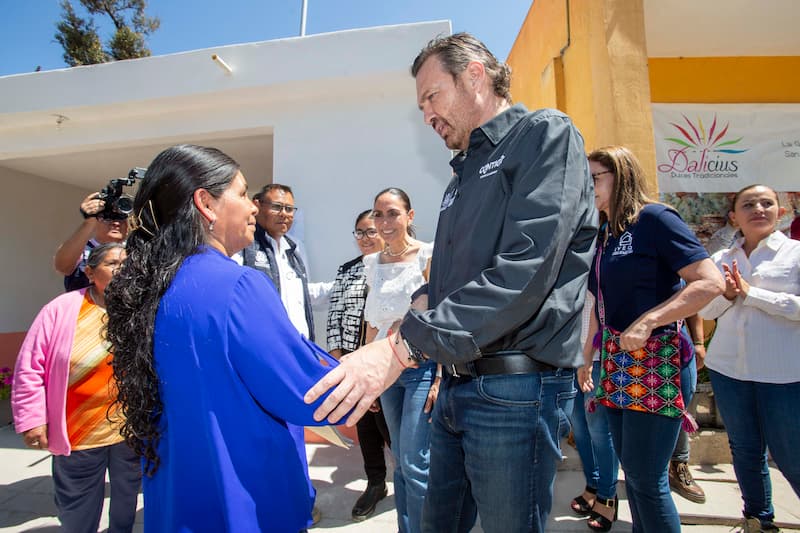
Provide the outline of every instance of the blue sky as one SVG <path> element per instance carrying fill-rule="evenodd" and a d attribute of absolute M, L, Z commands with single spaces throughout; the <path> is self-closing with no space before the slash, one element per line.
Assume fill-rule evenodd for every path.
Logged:
<path fill-rule="evenodd" d="M 451 20 L 454 32 L 469 31 L 484 41 L 500 60 L 505 60 L 533 0 L 308 0 L 307 34 L 375 26 L 445 19 Z M 154 56 L 216 46 L 298 36 L 302 0 L 148 0 L 147 14 L 161 18 L 161 28 L 147 41 Z M 60 17 L 61 8 L 58 0 L 0 0 L 0 76 L 32 72 L 39 66 L 44 70 L 65 68 L 60 45 L 54 40 L 55 26 Z M 110 35 L 109 24 L 100 27 L 102 39 Z M 77 13 L 85 13 L 77 0 L 72 1 Z"/>

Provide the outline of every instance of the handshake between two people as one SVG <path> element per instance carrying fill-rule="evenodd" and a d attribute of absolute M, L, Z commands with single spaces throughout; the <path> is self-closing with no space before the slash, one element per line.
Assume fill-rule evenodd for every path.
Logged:
<path fill-rule="evenodd" d="M 399 330 L 400 320 L 391 327 L 392 333 L 386 337 L 368 344 L 341 358 L 339 365 L 328 373 L 305 394 L 304 401 L 308 404 L 313 403 L 329 390 L 334 389 L 314 413 L 315 420 L 320 421 L 327 418 L 329 424 L 337 424 L 345 415 L 350 414 L 346 421 L 346 426 L 351 427 L 368 411 L 375 401 L 388 387 L 394 383 L 403 371 L 410 366 L 402 362 L 410 359 L 405 343 L 400 341 L 401 337 Z M 428 310 L 428 299 L 425 293 L 414 299 L 410 308 L 422 312 Z"/>

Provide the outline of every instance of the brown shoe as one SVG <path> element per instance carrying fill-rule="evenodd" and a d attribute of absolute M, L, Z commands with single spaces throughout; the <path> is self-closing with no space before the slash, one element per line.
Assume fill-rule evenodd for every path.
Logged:
<path fill-rule="evenodd" d="M 679 461 L 670 461 L 669 468 L 669 486 L 679 495 L 693 502 L 703 504 L 706 500 L 705 492 L 694 480 L 687 463 Z"/>

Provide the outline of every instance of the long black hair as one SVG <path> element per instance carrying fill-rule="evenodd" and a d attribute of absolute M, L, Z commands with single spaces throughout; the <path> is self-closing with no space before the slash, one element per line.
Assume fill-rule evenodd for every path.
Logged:
<path fill-rule="evenodd" d="M 238 163 L 217 149 L 191 145 L 178 145 L 164 150 L 151 163 L 135 197 L 130 232 L 127 239 L 127 258 L 120 271 L 113 279 L 106 291 L 108 318 L 107 336 L 114 354 L 112 364 L 118 390 L 117 403 L 124 417 L 121 434 L 136 453 L 145 459 L 145 474 L 152 475 L 160 465 L 156 449 L 161 435 L 159 428 L 163 409 L 153 355 L 154 322 L 160 301 L 185 258 L 197 252 L 199 246 L 206 242 L 205 220 L 193 204 L 193 193 L 199 189 L 206 189 L 213 197 L 219 197 L 230 185 L 239 170 Z"/>

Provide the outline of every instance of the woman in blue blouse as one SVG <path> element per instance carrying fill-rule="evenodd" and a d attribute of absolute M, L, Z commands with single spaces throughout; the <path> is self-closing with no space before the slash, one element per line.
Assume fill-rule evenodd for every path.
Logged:
<path fill-rule="evenodd" d="M 596 150 L 588 156 L 595 187 L 595 200 L 604 229 L 599 239 L 595 263 L 600 260 L 598 281 L 594 268 L 590 274 L 589 289 L 605 310 L 605 325 L 620 331 L 620 347 L 628 352 L 642 348 L 649 337 L 669 325 L 694 314 L 724 290 L 724 281 L 701 244 L 675 211 L 648 198 L 643 170 L 634 155 L 625 147 L 611 146 Z M 670 494 L 667 469 L 681 426 L 681 419 L 626 409 L 600 408 L 605 410 L 614 446 L 625 474 L 627 494 L 631 510 L 634 532 L 680 532 L 680 520 Z M 588 525 L 593 530 L 608 531 L 617 514 L 616 501 L 597 498 Z M 585 366 L 580 369 L 578 379 L 585 393 L 592 390 L 592 339 L 600 327 L 597 312 L 591 318 L 588 339 L 584 350 Z M 683 362 L 680 379 L 684 401 L 688 406 L 695 387 L 696 372 L 693 358 Z"/>
<path fill-rule="evenodd" d="M 279 296 L 263 273 L 239 266 L 229 257 L 249 244 L 254 236 L 256 208 L 247 196 L 247 184 L 236 162 L 216 149 L 182 144 L 163 151 L 151 164 L 134 200 L 133 230 L 127 241 L 128 259 L 107 294 L 109 322 L 107 334 L 115 355 L 113 366 L 119 389 L 118 401 L 127 419 L 121 433 L 144 461 L 145 531 L 267 531 L 295 533 L 304 529 L 312 506 L 301 461 L 286 424 L 312 425 L 314 406 L 303 403 L 303 394 L 337 362 L 299 334 L 288 319 Z"/>

